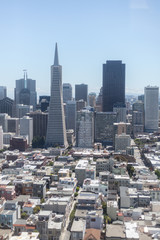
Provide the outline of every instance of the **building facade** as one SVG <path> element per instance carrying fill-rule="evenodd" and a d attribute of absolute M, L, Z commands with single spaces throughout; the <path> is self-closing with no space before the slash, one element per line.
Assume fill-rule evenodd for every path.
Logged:
<path fill-rule="evenodd" d="M 76 101 L 83 100 L 87 103 L 88 101 L 88 85 L 84 84 L 76 84 L 75 87 L 75 99 Z"/>
<path fill-rule="evenodd" d="M 158 87 L 148 86 L 146 87 L 145 88 L 144 104 L 145 118 L 145 131 L 149 132 L 153 132 L 158 130 L 159 112 L 158 104 L 159 100 L 159 89 Z"/>
<path fill-rule="evenodd" d="M 103 102 L 103 112 L 112 112 L 113 110 L 113 105 L 118 103 L 125 104 L 125 64 L 122 63 L 122 61 L 107 61 L 106 64 L 103 64 L 103 92 L 102 96 Z"/>
<path fill-rule="evenodd" d="M 63 83 L 63 102 L 66 103 L 68 102 L 66 101 L 71 101 L 72 99 L 72 87 L 70 83 Z"/>
<path fill-rule="evenodd" d="M 59 64 L 58 57 L 57 43 L 56 45 L 55 52 L 54 65 L 51 66 L 51 94 L 49 107 L 48 122 L 46 140 L 46 146 L 62 146 L 67 147 L 68 145 L 67 141 L 66 130 L 64 114 L 63 100 L 62 89 L 62 68 Z"/>

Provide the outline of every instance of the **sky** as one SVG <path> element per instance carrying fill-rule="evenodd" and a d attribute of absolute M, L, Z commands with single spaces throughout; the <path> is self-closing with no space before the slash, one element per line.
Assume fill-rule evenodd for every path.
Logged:
<path fill-rule="evenodd" d="M 62 67 L 62 79 L 63 83 L 71 83 L 74 91 L 75 84 L 79 84 L 83 83 L 88 84 L 89 92 L 94 92 L 98 93 L 102 85 L 102 64 L 109 60 L 122 60 L 126 65 L 126 94 L 143 94 L 145 85 L 160 86 L 160 0 L 13 0 L 0 0 L 0 85 L 7 87 L 8 96 L 12 98 L 14 97 L 15 80 L 23 77 L 23 70 L 27 68 L 28 77 L 36 80 L 37 91 L 38 95 L 50 95 L 50 66 L 53 64 L 55 43 L 58 43 L 59 62 Z"/>

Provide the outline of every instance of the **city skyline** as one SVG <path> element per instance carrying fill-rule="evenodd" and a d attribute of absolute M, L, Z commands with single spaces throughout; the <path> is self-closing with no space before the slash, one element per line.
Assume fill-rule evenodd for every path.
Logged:
<path fill-rule="evenodd" d="M 160 57 L 160 48 L 159 44 L 160 36 L 159 24 L 160 20 L 159 11 L 160 5 L 159 1 L 144 0 L 106 1 L 102 0 L 100 5 L 98 2 L 88 1 L 75 2 L 71 0 L 69 3 L 64 1 L 57 2 L 48 0 L 47 4 L 40 1 L 22 1 L 16 0 L 13 2 L 5 2 L 1 3 L 1 7 L 0 24 L 2 37 L 0 41 L 1 57 L 1 85 L 7 86 L 7 92 L 9 97 L 13 98 L 15 84 L 15 80 L 21 78 L 23 69 L 27 69 L 28 76 L 37 81 L 37 91 L 39 95 L 49 95 L 50 77 L 50 73 L 48 69 L 52 60 L 52 55 L 55 41 L 59 44 L 61 62 L 63 66 L 63 82 L 71 84 L 74 90 L 74 85 L 84 83 L 89 85 L 89 92 L 94 92 L 98 93 L 102 84 L 102 64 L 108 60 L 122 60 L 126 65 L 126 94 L 132 93 L 137 94 L 144 93 L 144 87 L 148 85 L 155 86 L 159 86 L 159 81 L 160 71 L 159 67 Z"/>

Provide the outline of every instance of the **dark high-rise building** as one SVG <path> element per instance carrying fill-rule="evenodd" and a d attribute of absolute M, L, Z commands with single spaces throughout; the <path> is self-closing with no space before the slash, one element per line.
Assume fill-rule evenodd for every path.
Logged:
<path fill-rule="evenodd" d="M 46 138 L 46 146 L 62 146 L 66 147 L 68 146 L 66 132 L 66 128 L 64 114 L 63 98 L 62 87 L 62 66 L 59 65 L 57 43 L 56 45 L 55 52 L 54 65 L 51 66 L 51 94 L 49 107 L 48 122 Z"/>
<path fill-rule="evenodd" d="M 88 85 L 84 84 L 78 84 L 76 85 L 75 86 L 75 99 L 76 101 L 83 100 L 87 103 L 88 97 Z"/>
<path fill-rule="evenodd" d="M 6 113 L 12 117 L 13 115 L 13 107 L 14 101 L 11 99 L 7 97 L 1 100 L 0 101 L 0 113 Z"/>
<path fill-rule="evenodd" d="M 44 112 L 48 109 L 50 100 L 50 96 L 40 96 L 39 99 L 39 106 L 42 112 Z"/>
<path fill-rule="evenodd" d="M 125 64 L 122 64 L 122 61 L 107 61 L 106 64 L 103 64 L 103 92 L 102 96 L 103 102 L 103 112 L 112 112 L 113 110 L 113 105 L 116 104 L 125 104 Z"/>
<path fill-rule="evenodd" d="M 46 137 L 47 128 L 48 118 L 48 113 L 46 113 L 39 111 L 34 111 L 36 112 L 32 112 L 27 114 L 29 117 L 33 118 L 33 137 L 39 137 L 37 136 L 43 137 L 41 136 Z"/>
<path fill-rule="evenodd" d="M 36 109 L 37 100 L 36 85 L 36 81 L 28 78 L 27 74 L 28 73 L 24 72 L 24 78 L 22 79 L 16 80 L 15 96 L 15 100 L 16 104 L 32 105 L 34 110 Z"/>

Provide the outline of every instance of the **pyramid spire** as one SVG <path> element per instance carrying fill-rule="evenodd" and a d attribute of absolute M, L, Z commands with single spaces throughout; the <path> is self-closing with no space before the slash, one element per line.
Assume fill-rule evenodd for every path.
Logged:
<path fill-rule="evenodd" d="M 58 66 L 59 64 L 58 55 L 58 51 L 57 42 L 55 46 L 55 51 L 54 62 L 54 66 Z"/>

